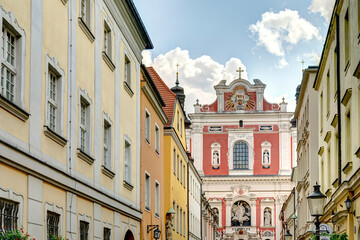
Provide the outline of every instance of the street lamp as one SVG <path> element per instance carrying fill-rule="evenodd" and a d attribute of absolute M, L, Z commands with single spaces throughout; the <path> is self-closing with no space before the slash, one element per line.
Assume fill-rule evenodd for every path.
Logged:
<path fill-rule="evenodd" d="M 292 239 L 292 235 L 289 231 L 289 230 L 288 228 L 284 236 L 285 240 L 291 240 Z"/>
<path fill-rule="evenodd" d="M 154 231 L 153 235 L 154 239 L 159 239 L 161 234 L 161 231 L 159 229 L 159 225 L 147 225 L 147 233 L 151 232 L 153 229 Z"/>
<path fill-rule="evenodd" d="M 307 197 L 310 210 L 311 216 L 315 217 L 316 235 L 316 239 L 319 240 L 320 240 L 320 226 L 319 217 L 321 217 L 323 215 L 324 211 L 323 207 L 325 202 L 326 196 L 320 192 L 320 187 L 321 186 L 316 183 L 313 187 L 314 187 L 314 191 Z"/>

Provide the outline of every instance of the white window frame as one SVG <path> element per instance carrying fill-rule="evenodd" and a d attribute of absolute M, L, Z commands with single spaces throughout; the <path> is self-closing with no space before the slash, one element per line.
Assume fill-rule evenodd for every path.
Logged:
<path fill-rule="evenodd" d="M 112 58 L 112 30 L 111 25 L 110 25 L 108 20 L 105 15 L 103 15 L 104 19 L 104 27 L 103 46 L 103 50 L 107 55 L 111 60 Z"/>
<path fill-rule="evenodd" d="M 112 127 L 113 123 L 108 114 L 104 112 L 103 113 L 103 159 L 103 166 L 109 170 L 112 170 L 112 134 Z M 106 144 L 105 140 L 106 138 L 107 142 Z M 107 153 L 104 152 L 107 151 Z"/>
<path fill-rule="evenodd" d="M 173 169 L 174 167 L 173 172 L 175 176 L 176 174 L 176 156 L 177 156 L 175 148 L 173 150 Z"/>
<path fill-rule="evenodd" d="M 10 33 L 16 37 L 15 42 L 14 51 L 14 64 L 13 66 L 5 60 L 7 59 L 1 51 L 0 57 L 2 69 L 3 67 L 8 69 L 14 73 L 14 98 L 12 103 L 18 106 L 22 109 L 26 108 L 25 107 L 25 66 L 26 44 L 26 37 L 24 29 L 20 27 L 14 13 L 10 11 L 8 12 L 2 8 L 0 4 L 0 21 L 1 27 L 4 27 L 9 30 Z M 5 97 L 3 88 L 7 88 L 0 82 L 0 95 Z M 5 46 L 3 42 L 6 39 L 2 37 L 0 39 L 0 45 L 1 47 Z"/>
<path fill-rule="evenodd" d="M 63 208 L 58 206 L 54 203 L 51 203 L 45 202 L 45 210 L 44 214 L 45 214 L 44 218 L 45 222 L 45 238 L 47 239 L 48 228 L 47 227 L 47 218 L 48 212 L 52 212 L 58 214 L 59 216 L 59 235 L 63 235 Z"/>
<path fill-rule="evenodd" d="M 183 227 L 182 228 L 183 223 L 183 219 L 182 221 L 183 216 L 182 212 L 183 212 L 182 208 L 180 208 L 180 228 L 179 232 L 180 230 L 180 235 L 182 235 L 182 231 Z"/>
<path fill-rule="evenodd" d="M 18 204 L 19 204 L 19 209 L 17 215 L 18 213 L 17 220 L 17 226 L 23 226 L 24 207 L 24 197 L 20 194 L 17 193 L 10 189 L 4 189 L 0 187 L 0 198 L 14 202 Z"/>
<path fill-rule="evenodd" d="M 160 217 L 160 184 L 156 179 L 155 181 L 155 215 L 156 217 Z"/>
<path fill-rule="evenodd" d="M 92 13 L 92 0 L 79 0 L 79 16 L 89 29 L 91 31 Z M 83 2 L 85 5 L 85 9 L 83 9 Z M 85 17 L 84 19 L 83 13 L 84 11 Z"/>
<path fill-rule="evenodd" d="M 183 181 L 182 183 L 183 179 L 183 175 L 182 170 L 183 169 L 182 165 L 183 167 L 182 160 L 180 160 L 180 166 L 179 164 L 180 172 L 180 182 L 182 185 Z"/>
<path fill-rule="evenodd" d="M 88 240 L 91 239 L 92 239 L 92 220 L 91 216 L 89 216 L 85 214 L 80 214 L 79 212 L 78 217 L 78 224 L 79 228 L 78 232 L 79 230 L 78 239 L 80 240 L 80 221 L 87 222 L 89 224 L 88 233 Z"/>
<path fill-rule="evenodd" d="M 155 151 L 159 156 L 160 152 L 160 129 L 156 122 L 155 123 Z"/>
<path fill-rule="evenodd" d="M 145 172 L 145 176 L 144 187 L 145 204 L 145 210 L 150 211 L 151 207 L 151 179 L 150 175 L 146 170 Z"/>
<path fill-rule="evenodd" d="M 129 184 L 131 184 L 131 175 L 132 153 L 132 144 L 130 139 L 126 134 L 124 137 L 124 181 Z"/>
<path fill-rule="evenodd" d="M 131 59 L 128 54 L 128 53 L 125 52 L 124 57 L 124 81 L 128 86 L 131 89 Z"/>
<path fill-rule="evenodd" d="M 65 75 L 64 71 L 60 66 L 58 61 L 56 57 L 51 58 L 47 53 L 45 60 L 45 64 L 46 68 L 45 70 L 46 84 L 46 106 L 45 111 L 46 111 L 45 115 L 46 117 L 45 121 L 45 125 L 52 131 L 62 136 L 64 135 L 64 93 L 65 81 L 64 77 Z M 55 76 L 55 101 L 50 95 L 51 83 L 50 85 L 51 74 Z M 50 115 L 51 115 L 50 104 L 56 108 L 55 113 L 55 127 L 53 130 L 51 127 L 51 122 Z"/>
<path fill-rule="evenodd" d="M 78 128 L 79 126 L 78 133 L 78 149 L 90 156 L 91 156 L 92 146 L 92 101 L 89 96 L 87 91 L 80 88 L 79 87 L 78 108 L 79 109 L 78 116 Z M 82 102 L 87 105 L 85 110 L 86 110 L 85 114 L 86 114 L 85 124 L 84 126 L 81 122 L 81 114 L 82 109 L 81 108 L 81 104 Z M 86 132 L 85 144 L 85 148 L 81 150 L 81 131 L 83 128 Z"/>
<path fill-rule="evenodd" d="M 111 223 L 103 222 L 102 225 L 102 233 L 101 232 L 102 236 L 102 239 L 104 239 L 104 235 L 103 234 L 104 234 L 104 230 L 105 228 L 110 229 L 110 238 L 108 239 L 112 239 L 113 231 L 113 225 Z"/>
<path fill-rule="evenodd" d="M 145 110 L 145 138 L 146 142 L 150 145 L 151 139 L 151 117 L 150 113 L 147 109 L 146 107 Z"/>

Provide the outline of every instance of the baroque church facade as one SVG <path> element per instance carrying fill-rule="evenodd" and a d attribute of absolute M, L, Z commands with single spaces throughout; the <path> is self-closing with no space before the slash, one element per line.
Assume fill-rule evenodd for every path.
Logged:
<path fill-rule="evenodd" d="M 285 202 L 293 187 L 291 180 L 292 169 L 296 163 L 296 127 L 290 121 L 293 113 L 287 111 L 287 104 L 284 100 L 279 104 L 270 103 L 265 100 L 264 93 L 266 85 L 256 78 L 253 83 L 240 77 L 227 85 L 225 79 L 215 86 L 216 94 L 216 100 L 212 104 L 202 105 L 197 102 L 194 106 L 196 112 L 189 115 L 192 127 L 187 130 L 187 144 L 193 158 L 196 167 L 203 180 L 203 191 L 211 206 L 219 214 L 219 221 L 217 235 L 218 239 L 248 240 L 253 239 L 275 240 L 280 238 L 282 227 L 282 222 L 279 218 L 282 204 Z"/>

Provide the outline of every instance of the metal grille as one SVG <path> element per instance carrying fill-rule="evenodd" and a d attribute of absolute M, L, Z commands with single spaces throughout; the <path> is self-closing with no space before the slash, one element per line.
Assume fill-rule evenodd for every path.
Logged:
<path fill-rule="evenodd" d="M 248 147 L 246 143 L 242 142 L 239 142 L 235 144 L 233 151 L 233 168 L 236 169 L 247 169 L 249 168 L 248 163 Z"/>
<path fill-rule="evenodd" d="M 47 234 L 48 240 L 52 239 L 51 238 L 51 236 L 58 236 L 59 232 L 59 225 L 60 215 L 53 212 L 49 212 L 48 210 L 47 215 Z"/>
<path fill-rule="evenodd" d="M 11 202 L 0 199 L 0 231 L 5 231 L 3 232 L 14 230 L 17 225 L 18 215 L 19 205 L 16 203 Z"/>
<path fill-rule="evenodd" d="M 89 227 L 89 223 L 84 221 L 80 221 L 80 240 L 88 240 L 88 233 Z"/>

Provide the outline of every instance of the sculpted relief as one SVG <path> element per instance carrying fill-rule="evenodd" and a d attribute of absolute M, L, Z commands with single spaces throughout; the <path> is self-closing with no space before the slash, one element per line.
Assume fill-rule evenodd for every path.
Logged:
<path fill-rule="evenodd" d="M 237 86 L 233 91 L 225 100 L 225 108 L 227 111 L 246 110 L 255 110 L 255 102 L 253 96 L 249 95 L 246 88 L 243 86 Z"/>
<path fill-rule="evenodd" d="M 231 215 L 231 226 L 250 226 L 251 224 L 251 212 L 249 204 L 244 201 L 238 201 L 232 206 Z"/>

